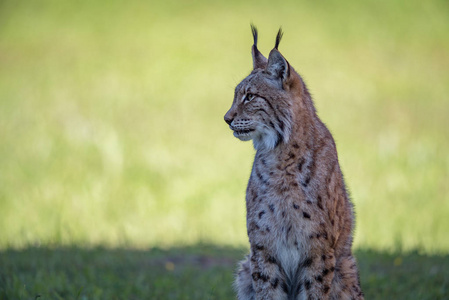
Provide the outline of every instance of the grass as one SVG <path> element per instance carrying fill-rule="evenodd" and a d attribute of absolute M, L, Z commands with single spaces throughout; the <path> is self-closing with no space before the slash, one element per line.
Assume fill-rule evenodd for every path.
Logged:
<path fill-rule="evenodd" d="M 39 296 L 38 300 L 53 299 L 228 299 L 235 299 L 232 283 L 237 260 L 241 260 L 246 249 L 203 245 L 192 247 L 177 247 L 166 250 L 155 248 L 148 250 L 95 248 L 91 249 L 67 248 L 30 248 L 19 251 L 11 250 L 2 253 L 0 257 L 0 299 L 34 299 Z M 449 258 L 442 256 L 432 256 L 415 253 L 382 253 L 370 250 L 358 250 L 356 254 L 358 259 L 366 299 L 446 299 L 449 295 Z"/>
<path fill-rule="evenodd" d="M 167 250 L 155 249 L 145 251 L 122 249 L 109 250 L 105 249 L 95 249 L 87 250 L 72 248 L 50 249 L 28 249 L 24 251 L 9 251 L 3 255 L 2 264 L 8 272 L 1 274 L 0 299 L 30 299 L 39 294 L 41 299 L 162 299 L 232 299 L 234 294 L 231 287 L 232 275 L 232 267 L 237 251 L 208 247 L 196 248 L 198 249 L 184 248 Z"/>
<path fill-rule="evenodd" d="M 250 48 L 252 40 L 249 23 L 254 22 L 259 27 L 260 50 L 267 55 L 280 24 L 285 33 L 280 49 L 289 61 L 305 77 L 320 115 L 336 138 L 340 161 L 357 212 L 355 247 L 359 254 L 362 271 L 362 283 L 370 298 L 376 298 L 376 287 L 397 292 L 398 298 L 407 298 L 409 288 L 415 296 L 430 290 L 436 298 L 447 292 L 447 275 L 426 276 L 432 272 L 431 266 L 445 263 L 449 251 L 449 15 L 447 2 L 439 1 L 283 1 L 281 6 L 270 1 L 178 3 L 177 1 L 0 1 L 0 288 L 6 288 L 10 298 L 56 297 L 52 287 L 54 272 L 44 267 L 29 272 L 14 269 L 28 264 L 33 255 L 49 254 L 49 263 L 54 262 L 53 255 L 95 258 L 95 253 L 111 257 L 110 267 L 120 265 L 121 256 L 153 259 L 153 252 L 141 252 L 131 249 L 152 249 L 156 247 L 182 252 L 191 250 L 201 257 L 199 244 L 210 244 L 228 248 L 216 257 L 233 257 L 234 249 L 248 247 L 245 227 L 245 188 L 254 152 L 250 143 L 237 142 L 223 121 L 223 115 L 230 106 L 235 85 L 251 70 Z M 89 298 L 99 297 L 93 289 L 126 297 L 134 293 L 117 291 L 114 286 L 121 283 L 112 275 L 111 279 L 90 285 L 83 274 L 70 285 L 62 279 L 59 289 L 74 298 L 79 293 Z M 194 269 L 199 279 L 191 278 L 194 287 L 211 278 L 226 276 L 228 284 L 234 264 L 223 266 L 223 270 Z M 141 274 L 147 283 L 172 273 Z M 403 253 L 405 266 L 391 267 L 391 261 Z M 41 288 L 31 288 L 34 281 L 27 277 L 40 276 Z M 385 270 L 363 268 L 364 261 Z M 167 286 L 176 286 L 176 280 L 167 279 Z M 71 270 L 70 266 L 61 266 L 61 273 Z M 417 292 L 419 280 L 427 283 Z M 395 277 L 406 281 L 395 286 Z M 230 297 L 228 285 L 222 297 Z M 382 278 L 368 274 L 385 274 Z"/>

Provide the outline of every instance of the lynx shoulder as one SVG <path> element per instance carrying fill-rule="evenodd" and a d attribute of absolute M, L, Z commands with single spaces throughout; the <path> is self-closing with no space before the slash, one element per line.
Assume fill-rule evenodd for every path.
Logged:
<path fill-rule="evenodd" d="M 232 106 L 224 117 L 235 137 L 244 141 L 252 140 L 256 152 L 246 194 L 247 216 L 247 232 L 250 244 L 250 254 L 241 262 L 236 278 L 235 285 L 239 299 L 363 299 L 356 262 L 352 253 L 352 232 L 354 224 L 353 207 L 349 199 L 339 164 L 333 137 L 317 115 L 311 97 L 303 80 L 279 51 L 278 47 L 282 36 L 282 30 L 278 32 L 274 49 L 270 53 L 267 60 L 257 48 L 258 32 L 252 25 L 254 41 L 252 48 L 253 70 L 236 88 Z"/>

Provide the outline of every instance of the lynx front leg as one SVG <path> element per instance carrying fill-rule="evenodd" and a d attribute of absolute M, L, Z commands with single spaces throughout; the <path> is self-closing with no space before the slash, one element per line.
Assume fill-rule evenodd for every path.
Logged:
<path fill-rule="evenodd" d="M 335 276 L 331 293 L 331 299 L 352 299 L 363 300 L 364 298 L 363 293 L 360 286 L 360 282 L 355 260 L 352 255 L 340 257 L 336 265 Z"/>
<path fill-rule="evenodd" d="M 250 261 L 251 276 L 256 300 L 286 299 L 288 290 L 285 280 L 285 276 L 281 273 L 280 268 L 275 258 L 268 253 L 262 246 L 256 246 L 251 248 Z"/>
<path fill-rule="evenodd" d="M 306 259 L 301 263 L 300 268 L 303 272 L 303 280 L 301 283 L 301 295 L 305 295 L 306 299 L 323 300 L 329 299 L 335 271 L 335 259 L 333 251 L 321 255 L 313 256 Z"/>
<path fill-rule="evenodd" d="M 255 300 L 255 292 L 253 287 L 253 283 L 251 275 L 249 256 L 247 256 L 246 259 L 240 262 L 240 265 L 234 285 L 237 292 L 237 296 L 239 300 Z"/>

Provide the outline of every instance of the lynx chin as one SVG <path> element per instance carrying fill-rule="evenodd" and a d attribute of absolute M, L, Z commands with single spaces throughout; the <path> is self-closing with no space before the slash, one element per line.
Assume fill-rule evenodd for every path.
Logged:
<path fill-rule="evenodd" d="M 252 140 L 256 153 L 246 192 L 247 220 L 247 232 L 250 244 L 250 253 L 241 263 L 234 283 L 240 300 L 273 299 L 363 299 L 356 262 L 351 250 L 353 237 L 354 219 L 353 206 L 348 195 L 339 165 L 335 143 L 330 132 L 318 117 L 310 93 L 301 77 L 278 50 L 282 34 L 281 28 L 277 35 L 274 48 L 266 59 L 259 51 L 257 45 L 258 33 L 256 28 L 251 25 L 254 41 L 252 48 L 253 71 L 237 85 L 232 105 L 224 117 L 235 137 L 243 141 Z"/>

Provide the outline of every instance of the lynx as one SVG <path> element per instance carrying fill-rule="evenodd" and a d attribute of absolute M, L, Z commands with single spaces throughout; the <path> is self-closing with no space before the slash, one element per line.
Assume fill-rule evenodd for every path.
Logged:
<path fill-rule="evenodd" d="M 252 47 L 253 70 L 236 88 L 232 106 L 224 117 L 235 137 L 243 141 L 252 140 L 256 153 L 246 192 L 247 220 L 247 232 L 250 244 L 250 254 L 240 264 L 235 283 L 238 299 L 363 299 L 356 262 L 351 250 L 354 221 L 353 207 L 347 193 L 338 160 L 336 147 L 332 135 L 318 117 L 308 89 L 300 76 L 277 49 L 283 34 L 279 29 L 274 47 L 267 60 L 257 48 L 258 32 L 252 24 L 254 43 Z"/>

